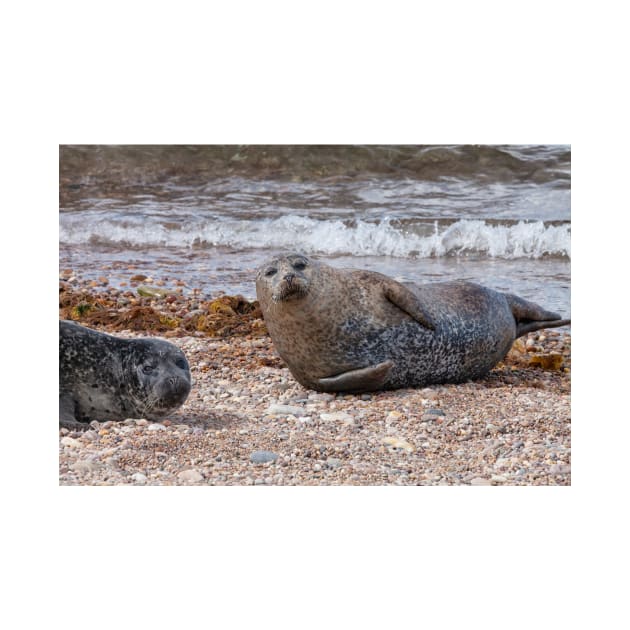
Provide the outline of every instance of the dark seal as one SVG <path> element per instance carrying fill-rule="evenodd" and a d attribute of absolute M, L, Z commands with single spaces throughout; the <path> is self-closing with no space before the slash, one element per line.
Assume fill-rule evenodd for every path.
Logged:
<path fill-rule="evenodd" d="M 148 338 L 124 339 L 90 329 L 63 319 L 60 323 L 59 352 L 59 387 L 60 425 L 72 429 L 85 429 L 90 421 L 121 420 L 128 418 L 159 419 L 176 409 L 186 400 L 191 388 L 191 376 L 187 360 L 183 352 L 173 344 L 161 339 Z"/>
<path fill-rule="evenodd" d="M 516 338 L 531 331 L 570 324 L 570 320 L 514 295 L 495 291 L 470 282 L 457 281 L 426 284 L 400 283 L 382 274 L 364 270 L 336 269 L 298 253 L 272 258 L 257 271 L 256 289 L 264 319 L 276 349 L 296 379 L 305 387 L 327 392 L 357 392 L 460 382 L 481 377 L 505 357 Z"/>

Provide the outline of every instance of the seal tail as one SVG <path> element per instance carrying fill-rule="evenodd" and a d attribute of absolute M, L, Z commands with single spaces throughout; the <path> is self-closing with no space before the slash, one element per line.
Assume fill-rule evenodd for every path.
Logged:
<path fill-rule="evenodd" d="M 558 327 L 571 324 L 571 319 L 562 319 L 560 314 L 543 309 L 541 306 L 512 294 L 504 294 L 514 317 L 516 324 L 516 336 L 517 338 L 530 332 L 542 329 Z"/>

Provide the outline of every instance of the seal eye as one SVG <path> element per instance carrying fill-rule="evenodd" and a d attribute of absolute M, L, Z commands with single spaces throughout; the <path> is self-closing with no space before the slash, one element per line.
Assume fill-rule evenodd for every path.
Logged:
<path fill-rule="evenodd" d="M 303 270 L 307 266 L 305 261 L 297 261 L 297 262 L 293 264 L 293 268 L 297 270 Z"/>
<path fill-rule="evenodd" d="M 186 369 L 186 362 L 182 359 L 180 358 L 175 361 L 175 365 L 181 369 Z"/>
<path fill-rule="evenodd" d="M 153 372 L 154 369 L 153 366 L 149 365 L 144 365 L 142 369 L 145 374 L 149 374 Z"/>
<path fill-rule="evenodd" d="M 265 272 L 265 276 L 268 277 L 270 277 L 276 274 L 277 273 L 277 269 L 275 268 L 270 268 Z"/>

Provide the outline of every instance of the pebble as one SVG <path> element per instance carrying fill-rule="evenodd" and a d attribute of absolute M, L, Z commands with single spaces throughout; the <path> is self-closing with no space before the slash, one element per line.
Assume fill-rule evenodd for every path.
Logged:
<path fill-rule="evenodd" d="M 84 432 L 82 438 L 88 441 L 93 441 L 97 439 L 98 438 L 98 434 L 94 431 L 93 430 L 89 430 Z"/>
<path fill-rule="evenodd" d="M 293 415 L 298 416 L 303 414 L 304 409 L 301 407 L 279 404 L 273 404 L 267 409 L 266 414 L 271 415 Z"/>
<path fill-rule="evenodd" d="M 315 401 L 330 401 L 335 399 L 335 395 L 334 394 L 322 393 L 309 393 L 308 396 L 308 400 Z"/>
<path fill-rule="evenodd" d="M 75 448 L 79 448 L 82 444 L 77 440 L 73 438 L 65 436 L 60 441 L 61 445 L 70 447 Z"/>
<path fill-rule="evenodd" d="M 338 458 L 329 457 L 326 461 L 326 465 L 331 468 L 337 468 L 341 466 L 342 464 L 342 460 Z"/>
<path fill-rule="evenodd" d="M 393 448 L 397 449 L 401 449 L 409 453 L 413 452 L 416 449 L 413 445 L 406 441 L 395 437 L 386 437 L 382 439 L 383 443 Z"/>
<path fill-rule="evenodd" d="M 203 481 L 203 476 L 198 470 L 194 469 L 189 469 L 180 472 L 177 476 L 179 481 L 184 482 L 189 482 L 193 483 Z"/>
<path fill-rule="evenodd" d="M 446 415 L 441 409 L 427 409 L 423 414 L 421 418 L 422 422 L 434 422 L 440 419 L 440 423 L 442 418 Z"/>
<path fill-rule="evenodd" d="M 102 464 L 93 460 L 86 459 L 84 460 L 79 460 L 75 462 L 68 467 L 75 472 L 91 472 L 97 470 L 102 467 Z"/>
<path fill-rule="evenodd" d="M 131 479 L 134 483 L 144 485 L 147 481 L 147 476 L 141 473 L 136 473 L 132 475 L 131 474 Z"/>
<path fill-rule="evenodd" d="M 429 388 L 425 388 L 425 389 L 420 390 L 420 394 L 421 394 L 423 398 L 430 400 L 434 400 L 438 399 L 439 395 L 438 392 L 433 389 Z"/>
<path fill-rule="evenodd" d="M 571 466 L 567 464 L 555 464 L 550 466 L 549 470 L 550 474 L 567 474 L 571 472 Z"/>
<path fill-rule="evenodd" d="M 152 431 L 157 431 L 166 430 L 166 428 L 163 424 L 157 423 L 152 423 L 154 424 L 150 424 L 147 428 L 147 430 Z"/>
<path fill-rule="evenodd" d="M 338 411 L 339 412 L 325 413 L 320 414 L 321 421 L 330 422 L 339 421 L 344 424 L 349 425 L 354 424 L 355 420 L 351 415 L 346 412 Z"/>
<path fill-rule="evenodd" d="M 278 454 L 271 451 L 263 450 L 255 451 L 250 455 L 250 461 L 253 463 L 262 463 L 273 462 L 278 458 Z"/>
<path fill-rule="evenodd" d="M 474 477 L 476 478 L 471 479 L 470 484 L 472 486 L 491 486 L 493 482 L 489 479 L 478 477 Z"/>

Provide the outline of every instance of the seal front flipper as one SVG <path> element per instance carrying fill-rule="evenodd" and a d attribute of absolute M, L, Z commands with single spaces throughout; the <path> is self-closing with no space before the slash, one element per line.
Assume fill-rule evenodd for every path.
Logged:
<path fill-rule="evenodd" d="M 388 360 L 379 364 L 355 370 L 348 371 L 335 376 L 318 379 L 319 387 L 321 391 L 330 392 L 356 392 L 373 391 L 382 388 L 385 382 L 386 378 L 394 364 L 392 360 Z"/>
<path fill-rule="evenodd" d="M 392 279 L 384 285 L 384 294 L 386 298 L 396 306 L 402 310 L 423 326 L 431 330 L 435 330 L 436 325 L 433 319 L 426 311 L 417 296 L 406 287 L 398 282 Z"/>
<path fill-rule="evenodd" d="M 571 319 L 562 319 L 560 314 L 546 310 L 537 304 L 524 299 L 512 294 L 504 294 L 516 322 L 516 338 L 540 329 L 557 327 L 567 325 L 571 323 Z"/>
<path fill-rule="evenodd" d="M 84 431 L 89 428 L 88 424 L 77 421 L 75 417 L 75 404 L 71 397 L 67 395 L 61 395 L 59 399 L 59 426 L 72 431 Z"/>

